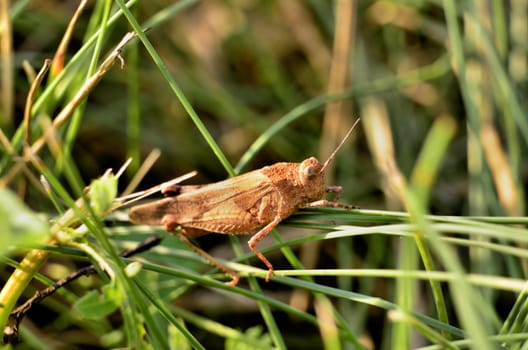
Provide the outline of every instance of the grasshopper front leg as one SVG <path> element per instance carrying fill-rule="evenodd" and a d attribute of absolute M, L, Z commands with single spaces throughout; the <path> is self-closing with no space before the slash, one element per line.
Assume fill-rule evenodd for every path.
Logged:
<path fill-rule="evenodd" d="M 357 209 L 358 207 L 354 205 L 343 204 L 339 202 L 342 192 L 342 186 L 328 186 L 325 190 L 326 193 L 337 193 L 333 201 L 328 201 L 330 200 L 323 199 L 306 204 L 304 207 L 308 208 L 319 207 L 329 207 L 349 209 Z"/>
<path fill-rule="evenodd" d="M 265 279 L 268 283 L 274 271 L 273 266 L 263 254 L 256 248 L 256 244 L 261 240 L 274 228 L 279 224 L 282 219 L 278 214 L 274 219 L 255 234 L 254 234 L 248 242 L 249 247 L 257 256 L 268 268 L 268 272 Z"/>
<path fill-rule="evenodd" d="M 339 202 L 340 198 L 342 194 L 343 190 L 341 186 L 327 186 L 325 190 L 326 193 L 334 193 L 336 194 L 333 202 Z"/>

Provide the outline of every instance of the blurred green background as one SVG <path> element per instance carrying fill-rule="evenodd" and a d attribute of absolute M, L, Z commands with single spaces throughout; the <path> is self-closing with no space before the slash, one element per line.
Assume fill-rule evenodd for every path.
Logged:
<path fill-rule="evenodd" d="M 201 2 L 190 2 L 188 7 L 155 23 L 147 34 L 169 70 L 233 166 L 257 137 L 295 107 L 328 92 L 336 18 L 332 1 L 273 2 L 267 1 Z M 370 101 L 385 110 L 394 139 L 396 157 L 403 172 L 409 174 L 416 160 L 417 153 L 434 118 L 449 112 L 463 123 L 463 107 L 456 78 L 447 66 L 446 48 L 447 36 L 442 9 L 436 2 L 359 2 L 353 4 L 353 22 L 346 38 L 351 47 L 344 58 L 348 71 L 343 71 L 346 85 L 336 92 L 354 88 L 338 119 L 324 124 L 329 131 L 323 130 L 324 106 L 310 110 L 282 131 L 276 134 L 244 169 L 246 171 L 279 161 L 300 161 L 312 155 L 325 158 L 331 148 L 323 143 L 335 143 L 357 117 L 368 118 L 362 111 Z M 197 182 L 218 181 L 227 175 L 144 50 L 139 48 L 137 61 L 130 60 L 124 50 L 125 67 L 112 69 L 90 96 L 73 150 L 74 157 L 86 182 L 97 176 L 109 167 L 117 168 L 130 152 L 129 146 L 138 147 L 142 158 L 155 147 L 163 153 L 147 176 L 147 183 L 155 184 L 195 169 L 199 171 Z M 27 59 L 37 71 L 45 58 L 52 57 L 77 4 L 73 2 L 30 3 L 15 19 L 13 27 L 16 73 L 17 118 L 21 118 L 25 99 L 29 87 L 22 70 L 22 60 Z M 336 182 L 344 187 L 347 200 L 352 199 L 362 206 L 385 207 L 379 191 L 381 179 L 365 146 L 365 130 L 358 128 L 354 135 L 359 146 L 348 145 L 347 155 L 341 154 L 340 176 Z M 464 173 L 454 169 L 466 169 L 464 126 L 460 125 L 457 145 L 463 149 L 449 152 L 445 176 L 439 177 L 439 197 L 435 204 L 442 207 L 442 212 L 457 213 L 464 204 Z M 398 87 L 398 75 L 432 64 L 440 59 L 444 62 L 434 80 L 415 83 L 404 89 Z M 134 10 L 140 23 L 164 14 L 175 5 L 162 2 L 139 3 Z M 74 30 L 69 55 L 82 44 L 95 3 L 89 3 Z M 129 28 L 123 19 L 111 27 L 105 42 L 108 51 Z M 129 79 L 137 79 L 137 97 L 128 90 Z M 369 92 L 375 82 L 381 83 L 378 94 Z M 364 98 L 374 96 L 374 102 Z"/>

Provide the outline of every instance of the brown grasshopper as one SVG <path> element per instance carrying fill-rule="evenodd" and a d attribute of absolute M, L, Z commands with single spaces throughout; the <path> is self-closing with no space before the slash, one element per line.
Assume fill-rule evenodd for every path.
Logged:
<path fill-rule="evenodd" d="M 354 207 L 337 203 L 343 188 L 339 186 L 326 187 L 325 182 L 325 170 L 334 158 L 338 151 L 359 121 L 359 118 L 323 165 L 316 158 L 311 157 L 299 163 L 291 163 L 281 162 L 222 181 L 210 184 L 181 186 L 176 184 L 162 188 L 161 193 L 172 196 L 160 200 L 132 207 L 129 213 L 130 221 L 136 224 L 162 225 L 196 252 L 222 271 L 230 275 L 232 279 L 228 284 L 234 286 L 239 282 L 239 275 L 222 264 L 191 242 L 189 238 L 197 237 L 211 233 L 234 234 L 250 234 L 258 230 L 248 241 L 249 247 L 268 268 L 267 282 L 273 274 L 273 266 L 257 248 L 256 244 L 284 219 L 291 215 L 299 208 L 327 206 L 349 208 Z M 321 199 L 326 191 L 336 193 L 334 201 Z"/>

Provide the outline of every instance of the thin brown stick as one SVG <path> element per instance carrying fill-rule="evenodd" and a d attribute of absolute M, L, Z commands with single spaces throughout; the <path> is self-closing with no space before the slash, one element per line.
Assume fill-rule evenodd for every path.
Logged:
<path fill-rule="evenodd" d="M 4 343 L 12 343 L 14 342 L 18 332 L 18 327 L 23 318 L 31 308 L 38 304 L 47 297 L 55 293 L 56 291 L 72 282 L 82 276 L 88 276 L 97 273 L 97 268 L 93 265 L 89 265 L 73 272 L 69 275 L 44 289 L 37 292 L 23 304 L 14 309 L 11 313 L 9 321 L 4 332 Z M 135 248 L 122 252 L 119 256 L 126 258 L 145 252 L 160 244 L 163 238 L 155 235 L 146 239 L 142 242 L 138 244 Z"/>

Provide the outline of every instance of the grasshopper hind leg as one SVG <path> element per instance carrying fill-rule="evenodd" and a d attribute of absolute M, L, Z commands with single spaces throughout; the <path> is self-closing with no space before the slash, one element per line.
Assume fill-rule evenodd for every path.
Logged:
<path fill-rule="evenodd" d="M 238 274 L 221 263 L 213 257 L 199 247 L 192 243 L 189 239 L 185 234 L 185 229 L 178 230 L 173 227 L 166 227 L 166 229 L 178 238 L 184 243 L 188 246 L 194 251 L 208 261 L 208 263 L 217 268 L 226 274 L 230 276 L 233 279 L 225 284 L 231 286 L 236 286 L 238 283 L 240 278 Z M 172 226 L 171 224 L 166 226 Z"/>

